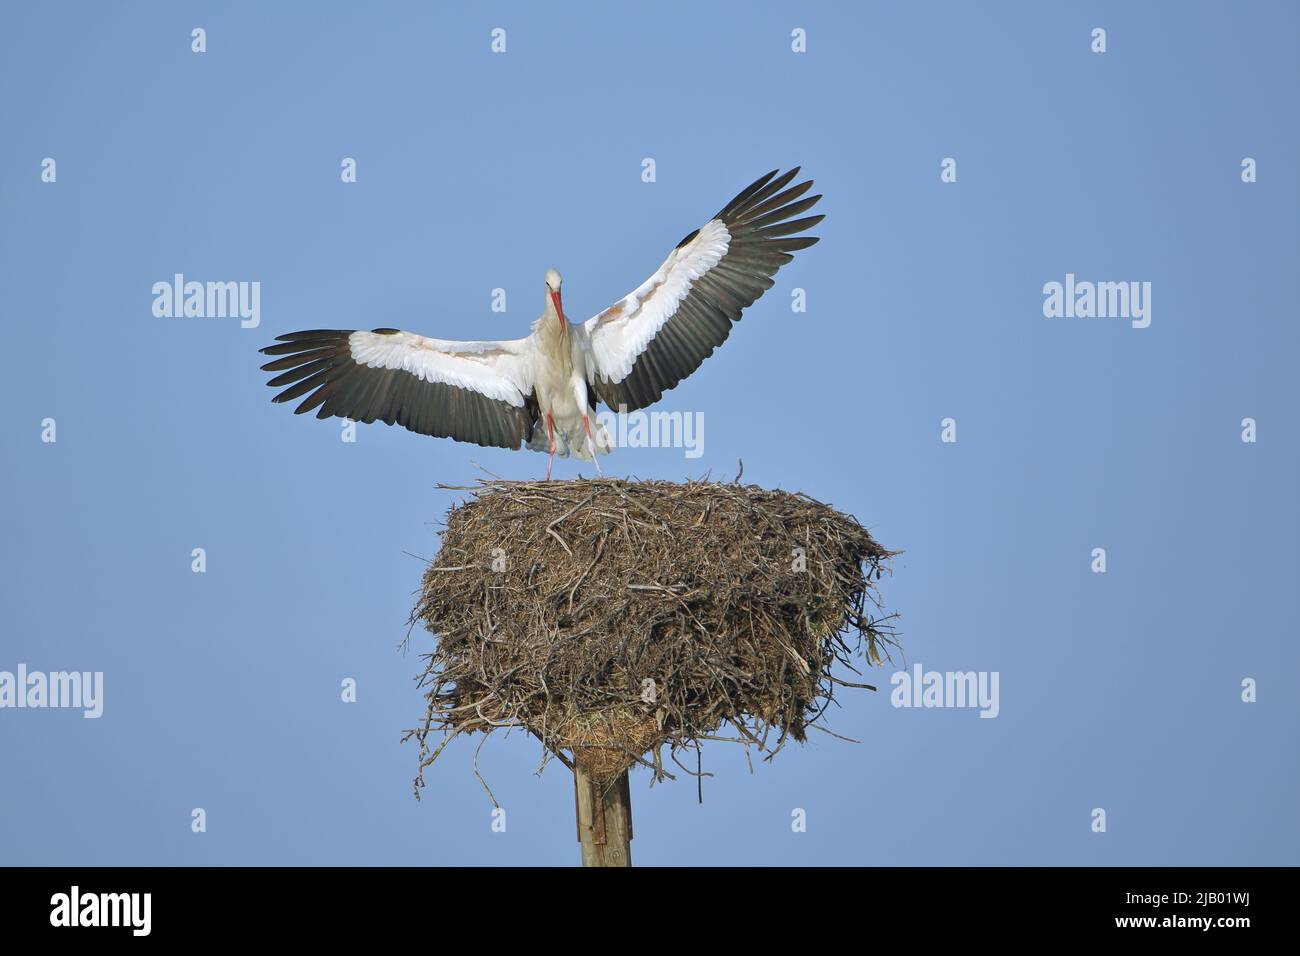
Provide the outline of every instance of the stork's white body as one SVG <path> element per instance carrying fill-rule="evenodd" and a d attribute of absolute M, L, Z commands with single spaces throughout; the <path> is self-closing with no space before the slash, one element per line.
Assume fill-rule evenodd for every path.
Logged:
<path fill-rule="evenodd" d="M 714 217 L 682 239 L 649 279 L 605 310 L 577 325 L 564 316 L 558 272 L 547 270 L 545 309 L 526 339 L 464 342 L 435 339 L 396 329 L 303 331 L 283 335 L 261 352 L 279 357 L 262 368 L 279 373 L 267 384 L 283 389 L 273 401 L 303 399 L 295 412 L 398 424 L 418 433 L 505 448 L 521 447 L 593 461 L 613 448 L 611 439 L 595 417 L 596 398 L 619 411 L 646 408 L 698 367 L 727 337 L 743 311 L 773 284 L 772 276 L 800 250 L 818 242 L 816 237 L 795 235 L 822 220 L 822 215 L 793 219 L 822 197 L 801 198 L 813 182 L 789 186 L 798 168 L 778 176 L 775 170 L 747 187 Z"/>
<path fill-rule="evenodd" d="M 539 410 L 539 423 L 528 443 L 533 450 L 545 450 L 553 458 L 555 454 L 593 461 L 600 472 L 597 455 L 609 453 L 613 445 L 606 431 L 594 417 L 595 402 L 591 400 L 588 388 L 590 346 L 585 327 L 572 325 L 556 310 L 552 297 L 548 294 L 543 315 L 533 324 L 533 348 L 527 350 L 533 365 L 533 386 Z M 548 274 L 548 284 L 553 274 L 558 289 L 558 277 L 553 271 Z M 548 477 L 551 469 L 548 461 Z"/>

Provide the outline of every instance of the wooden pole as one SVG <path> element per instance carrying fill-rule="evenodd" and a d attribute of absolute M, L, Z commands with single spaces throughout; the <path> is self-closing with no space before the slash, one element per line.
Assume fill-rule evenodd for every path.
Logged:
<path fill-rule="evenodd" d="M 624 772 L 603 790 L 581 767 L 574 765 L 575 797 L 578 839 L 581 845 L 583 867 L 631 867 L 632 820 L 628 772 Z"/>

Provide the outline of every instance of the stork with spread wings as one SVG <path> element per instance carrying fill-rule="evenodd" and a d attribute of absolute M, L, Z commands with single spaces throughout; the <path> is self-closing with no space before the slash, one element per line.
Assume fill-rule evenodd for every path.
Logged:
<path fill-rule="evenodd" d="M 772 276 L 800 250 L 817 243 L 817 237 L 798 235 L 824 219 L 821 215 L 798 218 L 822 197 L 805 197 L 812 180 L 790 186 L 798 167 L 780 175 L 774 170 L 748 186 L 711 219 L 685 237 L 646 281 L 604 311 L 580 324 L 570 324 L 563 312 L 560 274 L 551 268 L 545 274 L 545 310 L 525 339 L 466 342 L 436 339 L 395 329 L 302 331 L 283 335 L 261 352 L 276 357 L 262 368 L 276 374 L 267 384 L 280 389 L 273 402 L 300 400 L 295 413 L 399 425 L 420 434 L 513 449 L 523 446 L 549 453 L 547 478 L 556 453 L 595 462 L 613 446 L 603 426 L 592 421 L 599 399 L 618 411 L 648 407 L 692 372 L 727 338 L 743 311 L 773 285 Z"/>

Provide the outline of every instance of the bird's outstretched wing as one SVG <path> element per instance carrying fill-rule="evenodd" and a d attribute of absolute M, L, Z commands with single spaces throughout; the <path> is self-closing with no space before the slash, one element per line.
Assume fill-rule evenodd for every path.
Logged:
<path fill-rule="evenodd" d="M 726 339 L 742 311 L 774 284 L 770 276 L 793 258 L 791 253 L 817 243 L 817 237 L 795 235 L 819 223 L 825 216 L 794 218 L 811 207 L 822 197 L 799 198 L 813 186 L 811 180 L 786 188 L 799 171 L 798 167 L 778 176 L 775 170 L 748 186 L 709 221 L 683 239 L 651 277 L 617 303 L 584 323 L 591 349 L 589 380 L 600 398 L 613 408 L 639 409 L 651 404 L 693 371 Z"/>
<path fill-rule="evenodd" d="M 384 327 L 373 331 L 313 330 L 282 335 L 261 353 L 282 357 L 262 366 L 264 371 L 280 373 L 267 383 L 274 388 L 286 387 L 272 401 L 281 402 L 304 398 L 294 411 L 299 414 L 315 409 L 319 419 L 337 416 L 367 423 L 378 421 L 402 426 L 417 433 L 498 447 L 517 448 L 530 437 L 536 416 L 533 388 L 532 344 L 530 340 L 467 342 L 440 340 Z"/>

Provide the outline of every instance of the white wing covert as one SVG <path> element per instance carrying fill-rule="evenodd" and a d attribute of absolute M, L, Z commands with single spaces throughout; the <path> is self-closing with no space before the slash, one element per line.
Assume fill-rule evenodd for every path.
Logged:
<path fill-rule="evenodd" d="M 812 207 L 822 196 L 799 199 L 814 184 L 811 180 L 786 188 L 799 171 L 798 167 L 778 176 L 775 170 L 751 184 L 699 229 L 686 236 L 651 277 L 617 303 L 584 323 L 590 345 L 589 380 L 600 399 L 613 408 L 633 410 L 649 406 L 693 371 L 729 336 L 732 324 L 740 319 L 742 312 L 774 284 L 771 277 L 800 250 L 818 242 L 818 237 L 793 235 L 815 226 L 824 216 L 792 218 Z"/>

